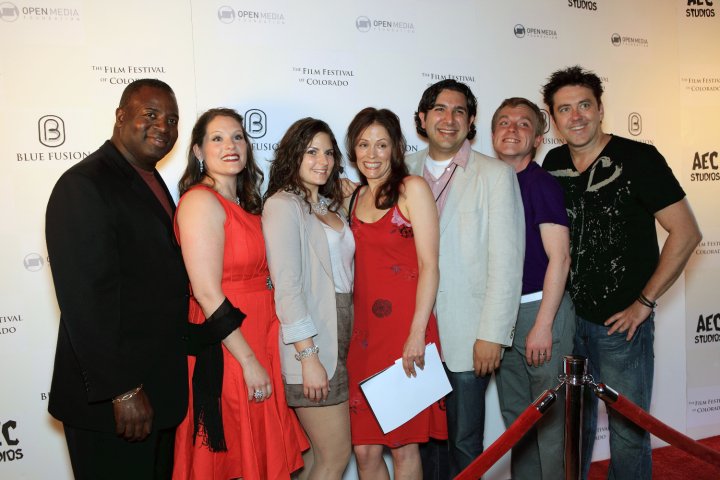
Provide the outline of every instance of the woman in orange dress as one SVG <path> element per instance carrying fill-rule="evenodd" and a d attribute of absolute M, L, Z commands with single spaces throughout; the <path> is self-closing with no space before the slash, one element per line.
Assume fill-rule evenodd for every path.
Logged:
<path fill-rule="evenodd" d="M 302 467 L 301 453 L 308 445 L 297 419 L 286 403 L 283 391 L 279 357 L 278 333 L 279 325 L 275 312 L 260 220 L 261 200 L 259 193 L 262 174 L 254 162 L 240 115 L 230 109 L 214 109 L 203 113 L 193 129 L 187 167 L 179 186 L 181 196 L 176 215 L 176 232 L 191 283 L 190 322 L 196 327 L 189 337 L 203 343 L 189 359 L 191 393 L 188 414 L 176 432 L 174 479 L 231 479 L 242 478 L 247 480 L 288 479 L 292 472 Z M 209 339 L 206 330 L 231 325 L 229 334 L 223 331 L 219 343 Z"/>

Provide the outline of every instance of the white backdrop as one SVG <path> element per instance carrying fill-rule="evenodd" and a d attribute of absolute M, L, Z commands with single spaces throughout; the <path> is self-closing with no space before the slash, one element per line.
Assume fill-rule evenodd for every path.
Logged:
<path fill-rule="evenodd" d="M 491 155 L 489 119 L 497 105 L 508 96 L 525 96 L 542 105 L 539 89 L 551 71 L 577 63 L 594 70 L 605 80 L 605 130 L 656 145 L 665 156 L 687 192 L 705 236 L 696 252 L 686 273 L 661 300 L 656 329 L 656 382 L 651 414 L 696 438 L 720 434 L 720 306 L 715 287 L 720 281 L 720 222 L 716 213 L 720 172 L 717 114 L 720 100 L 720 6 L 711 0 L 503 0 L 392 0 L 315 0 L 307 3 L 289 0 L 127 0 L 120 2 L 65 0 L 0 0 L 0 133 L 0 242 L 0 477 L 10 479 L 71 478 L 61 428 L 46 412 L 58 317 L 43 232 L 46 201 L 58 176 L 109 138 L 119 96 L 125 84 L 135 78 L 156 77 L 167 81 L 177 93 L 181 115 L 180 141 L 159 168 L 173 191 L 184 165 L 190 130 L 197 114 L 212 106 L 230 106 L 245 114 L 258 161 L 266 169 L 276 143 L 293 120 L 312 115 L 328 121 L 341 142 L 348 123 L 357 111 L 368 105 L 391 108 L 399 115 L 412 152 L 426 145 L 415 133 L 412 116 L 423 89 L 436 81 L 449 76 L 468 83 L 480 100 L 475 148 Z M 494 440 L 503 430 L 494 385 L 488 394 L 487 442 Z M 606 424 L 601 424 L 595 458 L 608 457 Z M 486 477 L 492 480 L 508 478 L 507 457 Z M 559 142 L 553 130 L 548 131 L 538 159 Z"/>

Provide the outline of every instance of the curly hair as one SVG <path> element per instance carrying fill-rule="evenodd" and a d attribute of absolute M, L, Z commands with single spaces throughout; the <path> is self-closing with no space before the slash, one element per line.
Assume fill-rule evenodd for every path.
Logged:
<path fill-rule="evenodd" d="M 311 211 L 309 199 L 310 193 L 300 177 L 300 166 L 309 145 L 317 134 L 324 133 L 329 136 L 332 144 L 334 161 L 332 169 L 326 183 L 319 187 L 318 193 L 331 201 L 328 208 L 335 212 L 342 205 L 343 197 L 340 179 L 342 155 L 333 132 L 327 123 L 318 119 L 307 117 L 293 123 L 286 132 L 278 144 L 275 155 L 270 167 L 268 188 L 264 196 L 265 201 L 278 191 L 288 191 L 300 195 L 307 204 L 309 211 Z"/>
<path fill-rule="evenodd" d="M 191 139 L 187 157 L 187 166 L 178 184 L 180 196 L 188 191 L 191 187 L 200 183 L 206 178 L 214 184 L 214 180 L 208 171 L 200 172 L 199 162 L 193 151 L 194 146 L 202 147 L 207 132 L 207 128 L 210 122 L 217 117 L 229 117 L 235 120 L 241 125 L 243 137 L 246 141 L 246 164 L 242 171 L 237 175 L 237 194 L 240 201 L 240 206 L 249 213 L 258 214 L 262 211 L 262 200 L 260 194 L 260 187 L 264 177 L 262 172 L 254 161 L 252 147 L 248 139 L 243 123 L 243 118 L 235 110 L 228 108 L 214 108 L 205 112 L 198 118 L 192 130 Z"/>
<path fill-rule="evenodd" d="M 391 150 L 390 173 L 388 179 L 379 187 L 375 202 L 376 209 L 387 209 L 396 204 L 400 195 L 400 190 L 403 179 L 408 176 L 409 172 L 404 160 L 407 142 L 402 132 L 398 115 L 387 109 L 379 109 L 368 107 L 359 112 L 353 119 L 349 125 L 346 137 L 346 145 L 349 161 L 354 164 L 358 164 L 355 152 L 355 147 L 364 131 L 373 124 L 377 124 L 385 128 L 389 135 L 392 146 Z M 360 171 L 361 182 L 367 185 L 367 180 Z"/>
<path fill-rule="evenodd" d="M 424 91 L 414 116 L 417 133 L 423 137 L 428 138 L 427 132 L 422 126 L 420 117 L 420 113 L 426 114 L 430 109 L 434 108 L 437 98 L 443 90 L 450 90 L 458 92 L 464 95 L 467 101 L 468 118 L 476 117 L 477 111 L 477 100 L 469 87 L 465 84 L 452 79 L 446 79 L 433 84 Z M 470 127 L 467 137 L 468 140 L 472 140 L 476 135 L 476 128 L 473 122 Z"/>
<path fill-rule="evenodd" d="M 566 86 L 582 86 L 590 89 L 593 93 L 598 105 L 601 105 L 601 98 L 603 91 L 602 81 L 594 72 L 584 69 L 578 65 L 570 67 L 553 72 L 548 79 L 548 81 L 542 88 L 543 100 L 549 108 L 550 114 L 554 117 L 554 96 L 558 90 Z"/>

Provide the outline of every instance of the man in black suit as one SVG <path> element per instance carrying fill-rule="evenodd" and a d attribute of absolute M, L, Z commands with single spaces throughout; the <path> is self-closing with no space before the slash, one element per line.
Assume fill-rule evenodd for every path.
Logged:
<path fill-rule="evenodd" d="M 127 85 L 115 114 L 113 137 L 92 154 L 63 174 L 55 185 L 48 204 L 46 218 L 46 239 L 61 317 L 49 405 L 51 415 L 63 422 L 74 475 L 80 479 L 135 479 L 168 478 L 171 472 L 174 428 L 186 415 L 188 382 L 184 340 L 188 301 L 188 280 L 173 229 L 174 202 L 155 165 L 172 150 L 178 135 L 178 106 L 172 89 L 161 80 L 141 79 Z"/>

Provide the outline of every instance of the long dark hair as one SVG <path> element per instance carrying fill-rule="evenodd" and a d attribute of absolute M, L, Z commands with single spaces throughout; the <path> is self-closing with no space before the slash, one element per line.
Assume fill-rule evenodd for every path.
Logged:
<path fill-rule="evenodd" d="M 254 161 L 251 145 L 243 124 L 243 118 L 235 110 L 227 108 L 214 108 L 205 112 L 198 118 L 192 130 L 191 141 L 188 152 L 188 160 L 186 168 L 178 184 L 179 194 L 183 194 L 193 186 L 199 184 L 206 176 L 214 185 L 214 180 L 208 171 L 201 172 L 198 160 L 193 151 L 194 146 L 202 147 L 209 123 L 216 117 L 229 117 L 234 119 L 241 125 L 243 136 L 246 141 L 246 167 L 237 175 L 237 194 L 240 201 L 240 206 L 249 213 L 258 214 L 262 211 L 262 202 L 259 190 L 263 180 L 263 174 Z"/>
<path fill-rule="evenodd" d="M 408 176 L 409 172 L 404 160 L 406 145 L 406 140 L 402 132 L 398 115 L 387 109 L 379 109 L 368 107 L 359 112 L 350 123 L 346 137 L 346 146 L 350 163 L 358 164 L 355 152 L 355 147 L 361 134 L 371 125 L 375 123 L 385 128 L 390 136 L 391 148 L 390 174 L 386 181 L 379 187 L 375 202 L 375 207 L 382 210 L 390 208 L 397 203 L 400 193 L 400 189 L 403 179 Z M 360 171 L 361 183 L 367 185 L 367 179 Z"/>
<path fill-rule="evenodd" d="M 300 177 L 300 166 L 307 148 L 318 133 L 326 133 L 332 142 L 334 163 L 327 182 L 319 188 L 319 194 L 331 200 L 330 209 L 336 211 L 342 203 L 343 197 L 340 177 L 342 156 L 334 135 L 328 124 L 321 120 L 307 117 L 293 123 L 279 142 L 270 168 L 268 188 L 264 196 L 265 201 L 278 191 L 288 191 L 302 196 L 311 210 L 309 199 L 310 193 L 303 183 Z"/>

